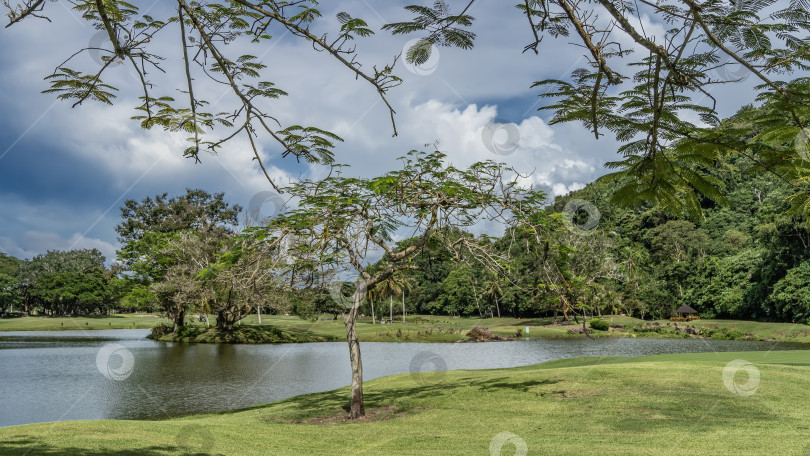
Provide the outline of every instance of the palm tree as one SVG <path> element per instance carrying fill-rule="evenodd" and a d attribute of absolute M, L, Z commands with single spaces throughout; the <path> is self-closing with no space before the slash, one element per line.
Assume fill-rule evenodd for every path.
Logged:
<path fill-rule="evenodd" d="M 403 276 L 402 275 L 402 279 L 400 283 L 400 287 L 402 291 L 402 323 L 405 324 L 405 311 L 406 313 L 405 304 L 405 292 L 412 291 L 415 285 L 415 281 L 411 277 Z"/>
<path fill-rule="evenodd" d="M 497 316 L 500 317 L 501 316 L 500 312 L 498 299 L 504 295 L 500 286 L 500 277 L 495 277 L 490 281 L 488 286 L 484 293 L 485 296 L 489 297 L 494 299 L 497 311 Z"/>
<path fill-rule="evenodd" d="M 380 294 L 382 296 L 388 296 L 390 304 L 389 307 L 389 321 L 393 321 L 393 296 L 398 295 L 402 292 L 398 277 L 391 275 L 381 283 Z"/>
<path fill-rule="evenodd" d="M 375 299 L 379 296 L 379 294 L 375 287 L 369 287 L 366 291 L 366 298 L 369 302 L 371 307 L 372 319 L 372 324 L 376 324 L 374 309 L 374 303 Z"/>
<path fill-rule="evenodd" d="M 411 291 L 414 282 L 408 277 L 401 274 L 389 276 L 382 284 L 381 282 L 380 296 L 389 296 L 389 318 L 392 323 L 393 321 L 393 297 L 402 294 L 403 314 L 403 324 L 405 320 L 405 290 Z"/>

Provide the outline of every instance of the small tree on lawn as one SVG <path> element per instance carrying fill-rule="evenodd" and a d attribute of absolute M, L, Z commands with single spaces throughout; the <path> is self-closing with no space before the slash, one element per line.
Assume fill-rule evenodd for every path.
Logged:
<path fill-rule="evenodd" d="M 324 265 L 343 266 L 357 275 L 354 291 L 344 319 L 352 369 L 350 419 L 364 416 L 361 354 L 356 329 L 358 313 L 367 290 L 380 284 L 399 271 L 414 269 L 412 259 L 430 243 L 437 243 L 450 250 L 457 258 L 476 259 L 489 268 L 502 269 L 505 261 L 491 247 L 491 243 L 467 236 L 449 238 L 447 228 L 469 227 L 483 221 L 525 226 L 537 231 L 545 219 L 540 210 L 544 194 L 522 188 L 517 183 L 518 175 L 514 170 L 490 161 L 476 164 L 465 170 L 458 169 L 445 162 L 445 155 L 437 151 L 430 153 L 413 151 L 403 158 L 403 168 L 372 179 L 344 177 L 339 166 L 323 181 L 302 181 L 286 189 L 299 203 L 298 208 L 271 220 L 267 227 L 257 228 L 255 233 L 278 240 L 291 235 L 301 242 L 297 249 L 290 251 L 290 268 L 304 262 L 307 269 Z M 385 262 L 381 268 L 372 270 L 366 266 L 369 255 L 381 251 Z M 391 241 L 396 233 L 403 233 L 414 242 L 396 244 Z"/>

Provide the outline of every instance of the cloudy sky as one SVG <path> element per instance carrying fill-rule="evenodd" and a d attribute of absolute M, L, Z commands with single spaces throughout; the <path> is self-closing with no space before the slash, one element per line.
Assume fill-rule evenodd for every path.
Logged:
<path fill-rule="evenodd" d="M 532 175 L 533 183 L 554 196 L 579 188 L 606 172 L 602 164 L 616 158 L 617 143 L 609 136 L 598 141 L 580 125 L 548 126 L 548 112 L 538 112 L 540 90 L 530 88 L 532 82 L 548 78 L 565 78 L 572 69 L 585 65 L 582 50 L 563 40 L 544 39 L 539 55 L 521 52 L 532 34 L 518 11 L 497 2 L 477 2 L 471 9 L 478 37 L 474 51 L 440 47 L 430 61 L 418 68 L 396 65 L 404 83 L 390 92 L 389 98 L 397 113 L 399 136 L 393 139 L 387 110 L 369 84 L 357 80 L 330 57 L 278 29 L 271 42 L 248 49 L 268 65 L 267 76 L 290 95 L 267 106 L 285 124 L 313 125 L 336 133 L 346 140 L 335 149 L 336 162 L 350 164 L 352 174 L 372 176 L 396 166 L 396 157 L 436 142 L 457 166 L 485 159 L 502 160 Z M 144 131 L 131 118 L 140 91 L 134 72 L 127 66 L 114 67 L 105 78 L 120 89 L 115 106 L 87 103 L 76 108 L 41 91 L 48 87 L 43 78 L 78 48 L 103 45 L 104 37 L 59 2 L 46 4 L 52 23 L 33 19 L 0 31 L 0 77 L 4 83 L 0 104 L 0 251 L 23 259 L 53 249 L 98 248 L 111 260 L 118 246 L 114 230 L 123 201 L 162 193 L 179 194 L 186 188 L 201 188 L 211 192 L 225 192 L 228 200 L 246 207 L 256 195 L 271 189 L 252 159 L 245 140 L 232 140 L 218 156 L 202 155 L 202 165 L 182 157 L 183 140 L 162 130 Z M 322 3 L 323 21 L 317 25 L 322 33 L 337 30 L 336 12 L 345 11 L 365 19 L 378 34 L 358 43 L 359 60 L 368 70 L 373 65 L 384 66 L 415 37 L 394 36 L 378 30 L 382 24 L 410 18 L 401 7 L 414 2 L 360 0 Z M 182 78 L 175 27 L 162 31 L 153 48 L 165 57 L 165 75 L 153 75 L 161 94 L 179 97 Z M 318 176 L 325 171 L 280 158 L 279 146 L 267 140 L 260 145 L 272 175 L 283 182 L 298 176 Z M 234 103 L 226 89 L 208 82 L 199 74 L 197 94 L 212 103 L 211 111 L 232 109 Z M 718 93 L 722 114 L 727 115 L 754 99 L 752 80 L 728 94 Z M 82 54 L 69 66 L 87 71 L 97 68 L 98 55 Z M 157 17 L 169 15 L 162 1 L 134 2 Z M 640 18 L 649 34 L 664 28 L 645 15 Z M 494 122 L 517 125 L 495 131 L 486 129 Z M 486 131 L 495 135 L 488 145 Z"/>

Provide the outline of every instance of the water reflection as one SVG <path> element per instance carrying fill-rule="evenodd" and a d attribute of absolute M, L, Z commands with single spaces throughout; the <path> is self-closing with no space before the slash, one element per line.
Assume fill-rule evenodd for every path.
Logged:
<path fill-rule="evenodd" d="M 101 331 L 12 332 L 0 334 L 0 426 L 48 421 L 84 419 L 156 419 L 186 414 L 229 410 L 279 400 L 297 395 L 340 388 L 351 381 L 346 343 L 323 343 L 276 345 L 201 345 L 156 343 L 145 339 L 146 330 L 105 330 Z M 482 344 L 362 343 L 365 379 L 371 379 L 386 375 L 410 372 L 412 362 L 420 353 L 429 352 L 434 361 L 423 363 L 421 370 L 435 370 L 437 366 L 449 369 L 475 369 L 509 367 L 533 364 L 555 359 L 583 356 L 636 356 L 662 353 L 763 350 L 771 349 L 773 344 L 752 342 L 675 339 L 581 339 L 535 340 Z M 98 352 L 111 342 L 124 347 L 132 356 L 133 365 L 128 377 L 119 380 L 113 375 L 104 376 L 97 363 Z M 122 371 L 114 356 L 109 359 L 111 369 Z M 807 348 L 780 344 L 778 349 Z"/>

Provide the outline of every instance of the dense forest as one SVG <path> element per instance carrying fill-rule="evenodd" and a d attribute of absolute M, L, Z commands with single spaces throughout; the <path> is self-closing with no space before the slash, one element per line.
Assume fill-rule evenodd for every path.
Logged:
<path fill-rule="evenodd" d="M 699 170 L 721 187 L 725 200 L 720 204 L 704 196 L 700 201 L 702 213 L 691 218 L 676 217 L 655 206 L 625 206 L 616 202 L 617 179 L 606 177 L 548 203 L 544 212 L 553 223 L 541 243 L 526 233 L 512 231 L 502 237 L 482 238 L 510 261 L 499 270 L 478 267 L 473 258 L 452 256 L 447 250 L 430 244 L 413 259 L 413 267 L 392 276 L 366 292 L 364 314 L 378 316 L 396 304 L 397 312 L 488 317 L 501 315 L 544 316 L 566 319 L 579 315 L 625 314 L 645 319 L 666 318 L 684 303 L 696 309 L 703 318 L 728 318 L 802 322 L 810 311 L 810 232 L 805 218 L 789 211 L 790 185 L 777 174 L 741 154 L 727 154 Z M 308 317 L 324 312 L 337 314 L 342 310 L 327 287 L 336 278 L 327 271 L 303 275 L 273 270 L 281 261 L 265 258 L 236 232 L 242 207 L 227 203 L 224 195 L 189 189 L 185 195 L 170 197 L 165 194 L 123 204 L 121 222 L 116 228 L 122 247 L 111 267 L 98 250 L 52 251 L 25 261 L 0 254 L 0 310 L 6 313 L 18 312 L 43 315 L 82 315 L 118 312 L 163 312 L 181 326 L 190 313 L 215 313 L 219 327 L 228 328 L 261 305 L 265 312 L 286 312 Z M 726 123 L 744 121 L 755 108 L 746 107 Z M 444 238 L 473 238 L 471 233 L 452 228 Z M 385 254 L 371 269 L 385 267 Z"/>

